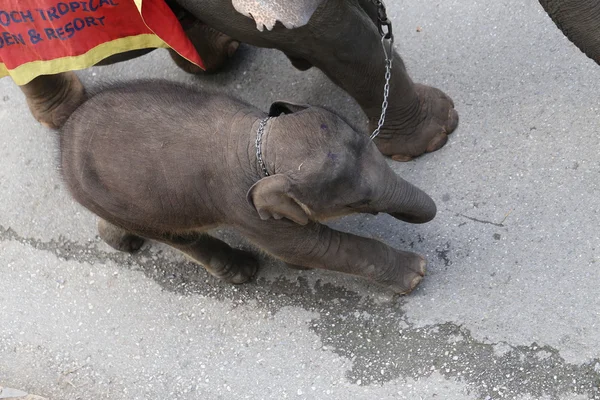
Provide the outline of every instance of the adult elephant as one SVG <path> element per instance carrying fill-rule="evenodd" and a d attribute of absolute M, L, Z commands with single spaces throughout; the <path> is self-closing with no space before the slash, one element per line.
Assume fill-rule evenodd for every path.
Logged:
<path fill-rule="evenodd" d="M 539 0 L 544 9 L 569 40 L 573 42 L 578 48 L 597 63 L 600 64 L 600 1 L 596 0 Z"/>
<path fill-rule="evenodd" d="M 236 40 L 260 47 L 279 49 L 286 54 L 294 66 L 302 70 L 315 66 L 320 69 L 334 82 L 350 94 L 359 104 L 369 119 L 371 130 L 377 126 L 381 111 L 386 61 L 377 24 L 378 8 L 375 0 L 176 0 L 176 8 L 181 7 L 218 34 L 220 42 L 208 40 L 203 43 L 217 43 L 228 54 L 235 50 Z M 387 117 L 379 135 L 375 140 L 380 151 L 396 160 L 405 161 L 440 148 L 447 142 L 447 136 L 458 126 L 458 115 L 450 98 L 438 89 L 413 83 L 399 55 L 394 52 Z M 54 127 L 58 127 L 83 95 L 83 88 L 73 72 L 41 76 L 22 87 L 34 116 L 41 122 Z M 142 52 L 119 55 L 103 62 L 107 63 L 133 57 Z M 205 32 L 196 40 L 191 38 L 195 45 L 201 45 Z M 174 57 L 180 66 L 185 67 L 185 62 Z"/>

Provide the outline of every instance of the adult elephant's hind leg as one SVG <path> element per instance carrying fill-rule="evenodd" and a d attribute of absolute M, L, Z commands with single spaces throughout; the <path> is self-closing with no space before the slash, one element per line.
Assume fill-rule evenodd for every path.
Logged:
<path fill-rule="evenodd" d="M 193 74 L 199 74 L 216 72 L 223 68 L 239 47 L 240 42 L 217 30 L 207 25 L 178 4 L 172 1 L 168 1 L 169 6 L 177 17 L 190 41 L 202 59 L 204 63 L 205 70 L 190 62 L 171 49 L 168 49 L 171 57 L 177 66 L 186 72 Z"/>
<path fill-rule="evenodd" d="M 255 21 L 239 13 L 233 8 L 231 0 L 214 0 L 208 1 L 180 0 L 180 4 L 206 23 L 236 39 L 256 46 L 280 49 L 294 61 L 303 60 L 303 68 L 313 65 L 321 69 L 333 81 L 354 97 L 368 116 L 371 129 L 375 127 L 380 116 L 383 97 L 385 62 L 380 36 L 372 14 L 363 0 L 327 0 L 320 5 L 305 26 L 289 30 L 279 23 L 270 31 L 266 29 L 262 32 L 257 29 Z M 445 144 L 447 137 L 458 125 L 458 117 L 451 99 L 438 89 L 426 86 L 413 84 L 399 55 L 395 52 L 388 111 L 384 126 L 376 143 L 382 152 L 399 160 L 407 160 L 429 151 L 437 150 Z"/>
<path fill-rule="evenodd" d="M 186 72 L 193 74 L 197 74 L 217 72 L 224 67 L 229 60 L 236 52 L 240 44 L 239 42 L 207 25 L 197 20 L 192 26 L 188 27 L 185 31 L 204 63 L 205 70 L 188 61 L 172 49 L 168 49 L 171 57 L 177 66 Z"/>
<path fill-rule="evenodd" d="M 60 74 L 38 76 L 28 83 L 19 87 L 26 96 L 27 103 L 34 118 L 45 126 L 54 129 L 61 127 L 71 114 L 86 98 L 85 90 L 77 75 L 73 72 L 58 73 Z"/>

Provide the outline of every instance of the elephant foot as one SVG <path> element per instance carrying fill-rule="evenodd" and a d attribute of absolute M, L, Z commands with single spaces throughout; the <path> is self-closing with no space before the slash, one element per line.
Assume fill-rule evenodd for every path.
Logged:
<path fill-rule="evenodd" d="M 223 281 L 234 284 L 241 284 L 249 281 L 254 277 L 258 270 L 258 262 L 254 256 L 250 253 L 242 250 L 232 249 L 227 261 L 227 262 L 221 265 L 211 265 L 206 268 L 210 274 Z"/>
<path fill-rule="evenodd" d="M 418 100 L 409 113 L 404 112 L 396 112 L 389 108 L 385 123 L 380 133 L 374 140 L 381 153 L 397 161 L 408 161 L 425 153 L 436 151 L 446 144 L 448 137 L 457 127 L 459 118 L 452 99 L 440 90 L 436 88 L 415 83 L 414 87 Z M 370 118 L 370 125 L 371 131 L 377 126 L 378 118 Z"/>
<path fill-rule="evenodd" d="M 77 76 L 74 72 L 70 71 L 54 75 L 47 75 L 39 76 L 27 84 L 20 87 L 25 95 L 30 110 L 34 118 L 43 125 L 49 128 L 56 129 L 60 128 L 78 106 L 82 104 L 86 99 L 86 93 L 83 85 Z"/>
<path fill-rule="evenodd" d="M 169 49 L 171 57 L 177 66 L 186 72 L 192 74 L 214 73 L 222 69 L 236 52 L 239 47 L 240 43 L 228 36 L 198 21 L 186 29 L 186 33 L 202 59 L 204 63 L 205 70 L 188 61 L 173 50 Z"/>
<path fill-rule="evenodd" d="M 422 280 L 426 272 L 426 267 L 427 263 L 424 258 L 415 254 L 414 259 L 407 268 L 405 265 L 398 273 L 394 279 L 387 282 L 383 282 L 389 289 L 393 290 L 396 294 L 403 295 L 409 294 L 411 292 L 417 287 Z"/>
<path fill-rule="evenodd" d="M 109 223 L 107 221 L 100 219 L 97 226 L 99 235 L 103 241 L 113 248 L 120 251 L 132 253 L 140 249 L 144 243 L 145 239 L 129 232 Z"/>

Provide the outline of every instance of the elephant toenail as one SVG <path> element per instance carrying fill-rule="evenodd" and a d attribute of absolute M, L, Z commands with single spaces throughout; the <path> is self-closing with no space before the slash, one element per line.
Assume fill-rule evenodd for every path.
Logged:
<path fill-rule="evenodd" d="M 421 259 L 419 263 L 419 267 L 417 272 L 422 276 L 424 276 L 426 272 L 426 269 L 427 263 L 426 259 L 421 257 Z"/>
<path fill-rule="evenodd" d="M 449 134 L 453 132 L 457 127 L 459 122 L 459 115 L 457 111 L 453 108 L 449 110 L 449 112 L 447 126 L 447 133 Z"/>
<path fill-rule="evenodd" d="M 435 151 L 439 149 L 445 145 L 448 139 L 448 136 L 445 129 L 442 129 L 442 132 L 435 136 L 429 143 L 427 147 L 426 152 L 431 152 Z"/>
<path fill-rule="evenodd" d="M 423 277 L 421 276 L 417 276 L 411 280 L 409 292 L 411 291 L 422 281 Z"/>
<path fill-rule="evenodd" d="M 233 56 L 239 47 L 240 43 L 237 41 L 232 41 L 228 48 L 228 56 L 231 57 Z"/>
<path fill-rule="evenodd" d="M 411 156 L 405 155 L 401 155 L 397 154 L 399 155 L 394 155 L 391 157 L 393 161 L 406 162 L 410 161 L 414 158 Z"/>

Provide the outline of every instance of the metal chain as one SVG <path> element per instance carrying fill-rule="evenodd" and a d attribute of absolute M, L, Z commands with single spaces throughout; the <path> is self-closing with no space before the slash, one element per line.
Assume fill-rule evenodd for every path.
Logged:
<path fill-rule="evenodd" d="M 261 148 L 262 146 L 262 138 L 264 133 L 264 129 L 267 123 L 272 117 L 268 116 L 260 121 L 255 142 L 256 151 L 256 155 L 259 166 L 262 170 L 265 176 L 270 176 L 270 175 L 263 161 Z"/>
<path fill-rule="evenodd" d="M 387 110 L 393 59 L 393 51 L 394 39 L 391 21 L 388 19 L 385 4 L 380 0 L 371 0 L 378 8 L 378 17 L 377 24 L 379 32 L 381 36 L 381 42 L 385 58 L 385 81 L 383 93 L 382 111 L 376 128 L 370 136 L 371 141 L 379 135 L 380 131 L 384 124 Z M 386 46 L 386 40 L 389 40 L 389 50 Z"/>

